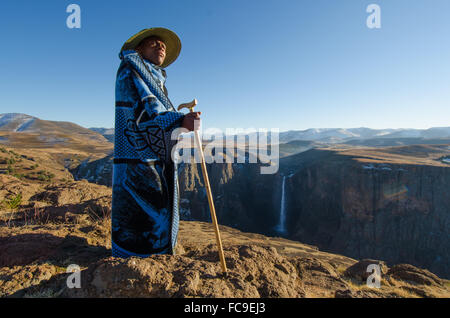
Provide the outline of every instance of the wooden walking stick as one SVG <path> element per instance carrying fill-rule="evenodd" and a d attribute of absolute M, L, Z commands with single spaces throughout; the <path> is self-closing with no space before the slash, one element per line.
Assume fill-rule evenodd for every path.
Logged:
<path fill-rule="evenodd" d="M 197 130 L 194 129 L 195 138 L 197 143 L 201 158 L 201 164 L 205 186 L 206 188 L 209 205 L 212 220 L 215 232 L 216 239 L 219 251 L 219 256 L 224 276 L 227 274 L 227 269 L 224 256 L 220 234 L 213 201 L 211 190 L 204 157 L 201 141 Z M 181 110 L 183 108 L 188 108 L 193 113 L 193 109 L 197 103 L 196 98 L 192 102 L 179 105 L 177 110 Z"/>

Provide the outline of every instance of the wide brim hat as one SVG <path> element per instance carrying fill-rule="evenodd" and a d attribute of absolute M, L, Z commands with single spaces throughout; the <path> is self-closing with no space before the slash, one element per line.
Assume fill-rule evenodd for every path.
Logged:
<path fill-rule="evenodd" d="M 130 37 L 124 44 L 121 49 L 121 51 L 127 50 L 131 50 L 135 49 L 142 40 L 148 37 L 153 36 L 157 36 L 165 43 L 166 47 L 166 56 L 164 61 L 161 67 L 165 68 L 174 62 L 178 57 L 181 50 L 181 42 L 178 36 L 172 31 L 168 29 L 159 27 L 144 29 Z"/>

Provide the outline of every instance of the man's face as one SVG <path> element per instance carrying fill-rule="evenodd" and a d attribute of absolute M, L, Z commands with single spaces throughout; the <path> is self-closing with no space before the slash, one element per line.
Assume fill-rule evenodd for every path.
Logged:
<path fill-rule="evenodd" d="M 157 37 L 148 37 L 141 42 L 136 49 L 142 56 L 143 58 L 148 60 L 154 64 L 159 66 L 163 63 L 166 56 L 166 45 L 162 40 Z"/>

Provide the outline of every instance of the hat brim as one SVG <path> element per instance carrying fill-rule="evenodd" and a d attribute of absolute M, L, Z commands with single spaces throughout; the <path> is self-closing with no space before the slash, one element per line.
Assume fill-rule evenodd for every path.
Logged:
<path fill-rule="evenodd" d="M 135 49 L 140 42 L 144 39 L 150 36 L 157 36 L 165 43 L 166 47 L 166 56 L 164 61 L 161 66 L 164 68 L 168 66 L 174 62 L 178 57 L 181 50 L 181 42 L 178 36 L 172 31 L 165 28 L 156 27 L 142 30 L 131 37 L 125 42 L 120 51 L 131 50 Z"/>

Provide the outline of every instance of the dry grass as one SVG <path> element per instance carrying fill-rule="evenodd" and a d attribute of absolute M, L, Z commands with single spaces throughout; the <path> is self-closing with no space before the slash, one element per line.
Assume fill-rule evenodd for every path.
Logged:
<path fill-rule="evenodd" d="M 107 207 L 103 206 L 100 207 L 100 211 L 96 211 L 92 209 L 93 208 L 89 206 L 88 208 L 88 212 L 89 216 L 92 221 L 92 222 L 102 224 L 107 223 L 111 221 L 111 209 Z"/>
<path fill-rule="evenodd" d="M 394 289 L 392 289 L 392 293 L 393 293 L 399 296 L 399 297 L 406 298 L 422 298 L 417 295 L 418 294 L 412 293 L 406 289 L 402 286 L 401 287 Z"/>
<path fill-rule="evenodd" d="M 340 274 L 343 275 L 348 267 L 347 267 L 343 265 L 339 265 L 336 267 L 336 271 Z"/>
<path fill-rule="evenodd" d="M 339 154 L 354 157 L 359 162 L 379 164 L 383 163 L 388 164 L 422 165 L 426 165 L 448 167 L 448 164 L 443 163 L 440 159 L 444 156 L 448 156 L 450 152 L 439 145 L 413 145 L 409 146 L 390 147 L 376 148 L 370 148 L 368 147 L 360 148 L 342 149 L 338 150 Z"/>
<path fill-rule="evenodd" d="M 366 284 L 357 283 L 354 279 L 350 279 L 352 280 L 347 281 L 349 288 L 353 291 L 369 292 L 382 293 L 386 295 L 390 294 L 394 294 L 399 297 L 404 298 L 421 298 L 417 294 L 413 293 L 406 288 L 411 286 L 406 286 L 409 284 L 397 282 L 399 284 L 395 287 L 390 284 L 386 279 L 382 279 L 380 283 L 380 288 L 370 287 Z"/>
<path fill-rule="evenodd" d="M 24 220 L 25 224 L 23 225 L 44 225 L 49 223 L 49 221 L 50 215 L 48 211 L 42 208 L 35 206 L 33 210 L 26 210 L 22 213 L 24 213 Z"/>

